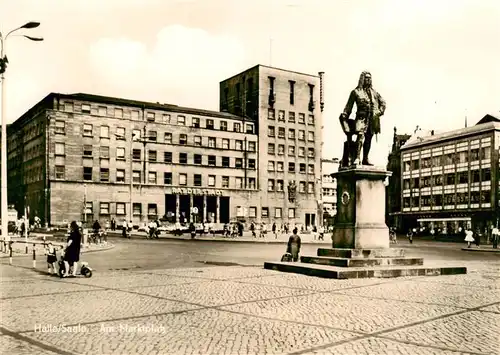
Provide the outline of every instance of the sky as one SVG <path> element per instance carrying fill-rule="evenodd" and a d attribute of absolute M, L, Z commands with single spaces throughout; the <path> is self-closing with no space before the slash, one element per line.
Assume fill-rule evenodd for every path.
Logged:
<path fill-rule="evenodd" d="M 363 70 L 372 72 L 373 86 L 387 102 L 387 110 L 381 121 L 382 131 L 372 146 L 371 161 L 385 166 L 395 127 L 398 133 L 413 133 L 417 126 L 438 132 L 465 127 L 465 117 L 470 127 L 487 113 L 500 114 L 500 2 L 496 0 L 359 0 L 355 1 L 325 0 L 0 0 L 0 31 L 3 35 L 29 21 L 42 22 L 39 28 L 16 32 L 45 38 L 43 42 L 32 42 L 22 37 L 9 37 L 5 47 L 9 60 L 5 85 L 7 123 L 11 123 L 50 92 L 73 93 L 79 92 L 218 110 L 220 81 L 255 65 L 260 64 L 312 74 L 325 71 L 324 138 L 323 157 L 341 157 L 344 137 L 338 119 Z"/>

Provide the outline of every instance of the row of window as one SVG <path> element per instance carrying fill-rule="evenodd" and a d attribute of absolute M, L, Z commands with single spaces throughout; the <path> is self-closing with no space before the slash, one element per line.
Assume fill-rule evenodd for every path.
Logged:
<path fill-rule="evenodd" d="M 322 192 L 323 196 L 336 196 L 336 189 L 332 188 L 322 188 Z"/>
<path fill-rule="evenodd" d="M 43 179 L 43 167 L 32 167 L 25 170 L 23 179 L 25 184 L 33 183 L 38 181 L 42 181 Z"/>
<path fill-rule="evenodd" d="M 178 152 L 178 159 L 175 163 L 173 157 L 173 152 L 163 152 L 163 163 L 169 163 L 188 164 L 212 166 L 219 166 L 228 168 L 232 167 L 237 168 L 244 168 L 244 158 L 234 158 L 234 164 L 231 164 L 232 157 L 220 157 L 220 165 L 217 164 L 217 156 L 213 155 L 204 156 L 201 154 L 193 154 L 193 158 L 192 162 L 188 162 L 188 153 L 182 152 Z M 160 156 L 156 150 L 148 150 L 147 162 L 160 162 Z M 116 147 L 116 160 L 126 160 L 126 153 L 124 147 Z M 142 154 L 142 149 L 132 149 L 132 160 L 139 162 L 143 160 L 141 158 Z M 109 147 L 104 147 L 100 146 L 100 159 L 110 159 L 109 151 Z M 93 157 L 92 145 L 84 145 L 83 156 L 91 158 Z M 256 169 L 256 159 L 252 158 L 248 158 L 246 166 L 249 169 Z"/>
<path fill-rule="evenodd" d="M 268 179 L 268 191 L 273 192 L 273 191 L 282 192 L 284 191 L 284 181 L 282 180 Z M 305 181 L 300 181 L 298 187 L 298 191 L 301 193 L 306 193 L 306 185 L 307 187 L 307 193 L 310 194 L 314 194 L 314 182 L 307 182 L 307 185 Z"/>
<path fill-rule="evenodd" d="M 104 216 L 111 215 L 111 202 L 99 202 L 99 214 Z M 126 202 L 115 202 L 115 215 L 122 216 L 126 215 Z M 158 209 L 157 204 L 147 203 L 147 215 L 151 217 L 158 217 Z M 133 211 L 132 212 L 134 216 L 142 216 L 142 203 L 133 203 Z M 89 215 L 93 215 L 93 209 L 94 203 L 91 201 L 87 201 L 85 205 L 85 214 Z M 257 217 L 257 206 L 250 206 L 248 209 L 248 217 L 253 218 Z M 261 217 L 267 218 L 271 217 L 269 207 L 262 207 L 261 212 Z M 282 208 L 276 207 L 273 212 L 273 218 L 282 218 Z M 245 207 L 241 206 L 237 206 L 237 216 L 241 217 L 245 217 Z M 288 218 L 295 218 L 295 208 L 288 208 Z"/>
<path fill-rule="evenodd" d="M 283 218 L 282 208 L 278 207 L 273 208 L 273 216 L 271 216 L 269 207 L 261 207 L 261 216 L 264 218 L 268 218 L 272 217 L 277 218 Z M 248 209 L 248 217 L 253 218 L 257 218 L 257 207 L 251 205 Z M 245 211 L 246 207 L 241 206 L 237 206 L 237 217 L 246 217 Z M 295 218 L 296 212 L 295 208 L 288 208 L 288 218 Z"/>
<path fill-rule="evenodd" d="M 228 188 L 243 188 L 256 189 L 256 178 L 252 177 L 247 178 L 247 186 L 243 177 L 234 177 L 224 176 L 208 175 L 205 183 L 201 174 L 193 174 L 192 180 L 188 182 L 188 174 L 184 173 L 180 173 L 176 174 L 177 180 L 174 184 L 174 172 L 163 172 L 163 183 L 159 179 L 159 173 L 155 171 L 148 171 L 146 183 L 151 184 L 176 185 L 185 186 L 192 186 L 203 187 L 201 186 Z M 83 173 L 82 177 L 84 181 L 94 181 L 94 167 L 83 167 Z M 98 170 L 100 182 L 110 182 L 110 169 L 102 167 Z M 55 165 L 55 179 L 65 179 L 65 165 Z M 116 183 L 125 183 L 126 173 L 125 169 L 116 169 Z M 132 174 L 132 179 L 134 184 L 142 184 L 142 171 L 138 170 L 134 170 Z"/>
<path fill-rule="evenodd" d="M 160 142 L 158 138 L 158 132 L 151 130 L 147 132 L 147 137 L 141 137 L 142 131 L 139 129 L 132 129 L 132 139 L 136 141 L 144 138 L 151 142 L 170 144 L 188 145 L 197 146 L 203 146 L 211 148 L 218 148 L 227 149 L 244 150 L 244 145 L 243 140 L 232 140 L 223 138 L 219 138 L 221 144 L 218 144 L 218 137 L 204 137 L 197 135 L 192 136 L 192 141 L 187 134 L 179 134 L 178 139 L 174 144 L 173 139 L 173 134 L 170 132 L 164 132 L 163 138 L 163 142 Z M 100 139 L 110 139 L 110 127 L 105 125 L 100 125 Z M 92 124 L 84 123 L 83 126 L 83 137 L 94 137 Z M 115 139 L 120 140 L 126 140 L 126 129 L 123 127 L 116 127 Z M 65 134 L 65 121 L 56 121 L 56 128 L 55 132 L 58 134 Z M 247 150 L 252 151 L 256 150 L 256 141 L 247 141 Z"/>
<path fill-rule="evenodd" d="M 283 144 L 278 144 L 277 147 L 277 151 L 276 148 L 276 144 L 272 143 L 268 143 L 268 154 L 271 155 L 285 155 L 285 145 Z M 289 156 L 295 156 L 296 154 L 296 149 L 295 145 L 288 145 L 288 147 L 287 152 Z M 314 158 L 315 156 L 315 149 L 313 148 L 306 148 L 308 149 L 307 153 L 307 157 L 310 158 Z M 298 157 L 305 157 L 305 147 L 298 147 Z"/>
<path fill-rule="evenodd" d="M 277 172 L 284 172 L 284 166 L 285 166 L 284 162 L 280 161 L 274 162 L 276 161 L 269 161 L 268 164 L 268 171 L 272 172 L 276 171 Z M 299 165 L 298 163 L 299 168 L 298 172 L 301 173 L 306 173 L 306 166 L 307 168 L 307 173 L 313 175 L 314 175 L 314 164 L 310 164 L 306 165 L 305 163 L 300 163 Z M 296 172 L 297 163 L 293 162 L 289 162 L 288 165 L 288 172 L 292 172 L 292 173 Z"/>
<path fill-rule="evenodd" d="M 434 167 L 439 167 L 445 165 L 451 165 L 470 162 L 487 159 L 490 159 L 491 155 L 491 147 L 484 147 L 482 148 L 472 149 L 468 151 L 455 152 L 443 155 L 418 159 L 409 161 L 405 161 L 403 167 L 403 171 L 406 171 L 422 169 Z"/>
<path fill-rule="evenodd" d="M 484 190 L 482 191 L 471 191 L 469 196 L 468 192 L 447 193 L 443 194 L 422 196 L 404 197 L 403 200 L 403 208 L 420 207 L 431 207 L 435 206 L 469 204 L 490 203 L 491 195 L 491 190 Z"/>
<path fill-rule="evenodd" d="M 283 110 L 278 110 L 278 116 L 277 118 L 278 122 L 284 122 L 286 121 L 285 116 L 285 111 Z M 292 111 L 288 112 L 288 122 L 291 123 L 296 123 L 296 113 Z M 271 120 L 275 120 L 276 118 L 276 110 L 272 108 L 268 109 L 268 119 Z M 305 124 L 306 122 L 304 113 L 299 113 L 297 122 L 300 124 Z M 314 115 L 308 115 L 308 119 L 307 124 L 310 125 L 315 125 L 315 119 Z"/>
<path fill-rule="evenodd" d="M 477 183 L 483 181 L 491 181 L 491 168 L 485 168 L 487 169 L 475 170 L 467 171 L 447 173 L 443 175 L 421 177 L 419 178 L 403 179 L 403 189 L 420 188 L 435 186 L 452 185 L 458 184 Z"/>
<path fill-rule="evenodd" d="M 286 137 L 286 132 L 285 127 L 278 127 L 277 135 L 276 133 L 276 127 L 274 126 L 268 126 L 268 136 L 271 137 L 276 137 L 281 139 L 285 139 Z M 296 138 L 296 130 L 291 128 L 289 129 L 288 130 L 288 139 L 295 140 Z M 306 140 L 306 131 L 304 130 L 298 130 L 298 139 L 304 141 Z M 315 136 L 313 131 L 308 131 L 307 134 L 308 141 L 314 142 Z"/>
<path fill-rule="evenodd" d="M 111 214 L 111 202 L 99 202 L 99 214 L 105 216 Z M 115 215 L 126 215 L 126 203 L 122 202 L 115 202 Z M 153 204 L 149 203 L 147 206 L 147 212 L 148 216 L 153 217 L 157 217 L 158 211 L 157 204 Z M 142 203 L 133 203 L 133 216 L 142 216 Z M 93 215 L 93 207 L 94 203 L 91 201 L 86 201 L 85 208 L 85 214 L 89 215 Z"/>
<path fill-rule="evenodd" d="M 190 119 L 184 115 L 178 114 L 174 117 L 169 113 L 160 113 L 152 111 L 146 111 L 144 119 L 149 122 L 158 122 L 166 124 L 172 124 L 182 126 L 188 126 L 196 128 L 217 129 L 223 131 L 241 132 L 242 126 L 242 122 L 233 122 L 225 120 L 216 120 L 209 118 L 192 117 Z M 81 113 L 88 114 L 93 114 L 106 117 L 125 118 L 135 120 L 142 120 L 139 110 L 131 110 L 120 108 L 111 108 L 104 106 L 99 106 L 93 110 L 90 104 L 81 104 Z M 64 109 L 67 112 L 75 112 L 75 108 L 73 102 L 65 102 Z M 245 133 L 254 133 L 254 123 L 245 123 Z M 232 122 L 232 127 L 230 126 Z"/>

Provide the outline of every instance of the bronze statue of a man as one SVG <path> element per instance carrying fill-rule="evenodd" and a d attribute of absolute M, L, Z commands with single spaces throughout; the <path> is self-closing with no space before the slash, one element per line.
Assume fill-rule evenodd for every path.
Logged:
<path fill-rule="evenodd" d="M 357 135 L 357 139 L 355 143 L 354 165 L 360 164 L 361 156 L 361 149 L 363 149 L 363 154 L 362 165 L 372 165 L 368 159 L 369 152 L 371 147 L 372 136 L 380 133 L 380 118 L 384 113 L 386 108 L 386 104 L 380 94 L 372 88 L 372 78 L 369 72 L 365 71 L 361 73 L 357 87 L 351 91 L 348 101 L 340 118 L 346 122 L 351 114 L 354 103 L 356 103 L 357 110 L 355 119 L 354 132 L 349 132 Z"/>

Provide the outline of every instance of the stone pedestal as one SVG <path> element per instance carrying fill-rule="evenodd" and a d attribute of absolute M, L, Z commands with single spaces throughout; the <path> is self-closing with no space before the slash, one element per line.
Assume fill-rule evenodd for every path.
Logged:
<path fill-rule="evenodd" d="M 337 219 L 332 237 L 333 249 L 318 249 L 316 256 L 300 256 L 300 263 L 288 262 L 264 262 L 264 268 L 274 270 L 328 278 L 344 279 L 357 278 L 416 276 L 431 276 L 461 274 L 467 273 L 467 269 L 462 266 L 424 266 L 424 258 L 405 257 L 404 249 L 390 248 L 389 230 L 385 223 L 385 191 L 384 180 L 392 174 L 381 167 L 365 166 L 354 166 L 339 171 L 333 175 L 337 180 Z"/>
<path fill-rule="evenodd" d="M 337 180 L 337 218 L 332 238 L 333 248 L 368 249 L 389 248 L 389 230 L 385 223 L 385 179 L 393 174 L 380 167 L 368 166 L 354 166 L 341 170 L 333 175 Z"/>

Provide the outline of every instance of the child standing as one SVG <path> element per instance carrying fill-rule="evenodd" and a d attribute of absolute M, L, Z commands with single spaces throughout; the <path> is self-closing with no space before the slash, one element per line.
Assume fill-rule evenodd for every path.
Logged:
<path fill-rule="evenodd" d="M 48 273 L 51 274 L 55 274 L 56 270 L 55 266 L 57 259 L 56 253 L 56 249 L 55 248 L 51 242 L 49 242 L 46 247 L 46 251 L 48 268 Z"/>
<path fill-rule="evenodd" d="M 465 241 L 468 243 L 468 248 L 472 247 L 471 246 L 471 242 L 474 242 L 474 239 L 472 230 L 469 228 L 467 228 L 465 233 L 466 233 Z"/>

